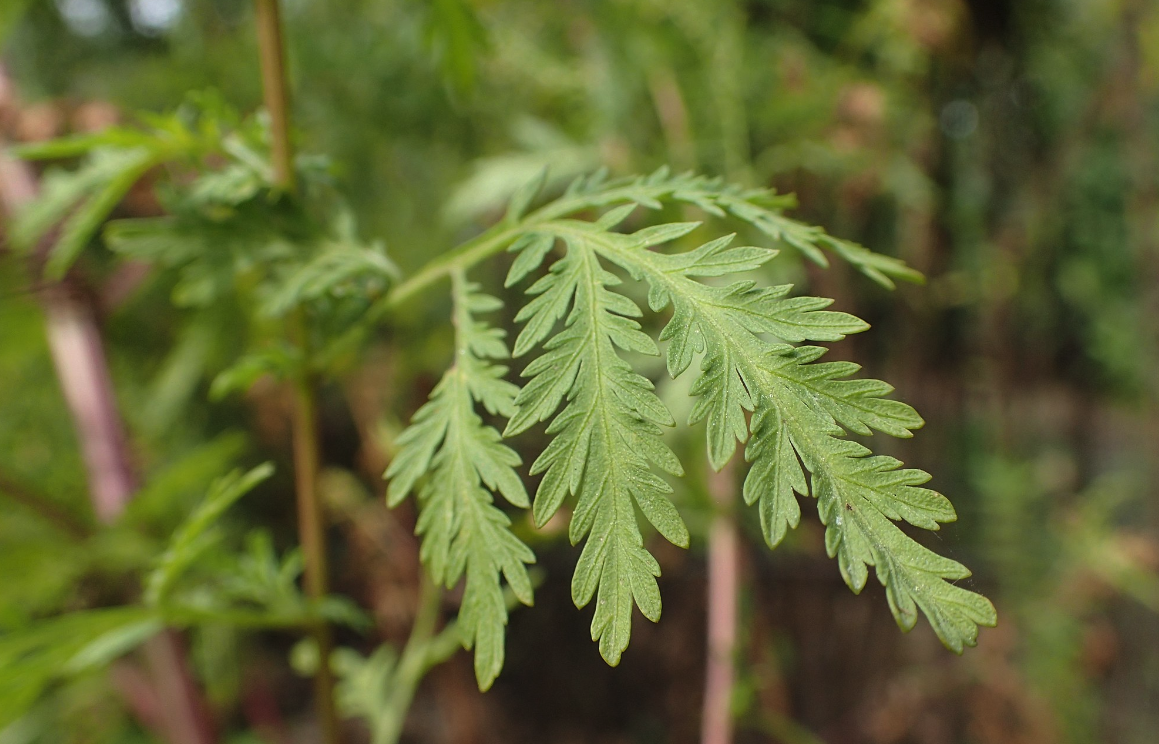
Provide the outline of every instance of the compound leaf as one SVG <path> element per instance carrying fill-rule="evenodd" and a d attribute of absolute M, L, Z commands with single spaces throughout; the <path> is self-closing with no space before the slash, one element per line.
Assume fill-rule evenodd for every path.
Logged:
<path fill-rule="evenodd" d="M 791 344 L 807 341 L 835 341 L 869 327 L 853 315 L 828 310 L 830 299 L 790 296 L 791 286 L 759 287 L 748 278 L 717 286 L 700 280 L 754 270 L 774 255 L 774 250 L 734 246 L 730 235 L 678 254 L 651 249 L 687 234 L 696 223 L 672 223 L 625 234 L 609 229 L 628 217 L 625 209 L 594 223 L 557 218 L 534 225 L 540 245 L 553 237 L 567 244 L 567 254 L 527 291 L 535 298 L 516 316 L 526 324 L 516 349 L 521 353 L 545 340 L 545 354 L 531 363 L 507 433 L 514 434 L 551 415 L 566 397 L 567 405 L 546 430 L 555 437 L 531 469 L 545 474 L 535 501 L 535 520 L 542 525 L 571 493 L 578 497 L 570 528 L 573 542 L 588 537 L 573 580 L 573 598 L 580 607 L 600 591 L 592 632 L 607 660 L 614 664 L 628 641 L 632 601 L 648 616 L 661 607 L 654 579 L 660 569 L 642 548 L 632 509 L 637 506 L 664 535 L 679 544 L 686 533 L 668 521 L 667 485 L 649 469 L 664 459 L 646 459 L 639 442 L 658 437 L 659 425 L 671 423 L 662 405 L 650 406 L 651 384 L 633 372 L 615 351 L 655 352 L 636 320 L 640 309 L 611 289 L 622 281 L 602 266 L 604 260 L 649 284 L 649 308 L 658 312 L 671 307 L 671 318 L 661 333 L 671 376 L 682 375 L 699 355 L 690 423 L 706 420 L 709 461 L 720 470 L 742 442 L 752 465 L 744 485 L 745 502 L 757 504 L 766 541 L 774 547 L 801 518 L 797 495 L 814 495 L 827 530 L 827 547 L 850 587 L 859 593 L 874 565 L 900 627 L 911 629 L 920 607 L 945 645 L 956 652 L 976 642 L 977 626 L 995 623 L 994 607 L 984 597 L 948 583 L 970 575 L 964 567 L 921 546 L 893 524 L 898 519 L 928 530 L 957 518 L 947 499 L 921 486 L 930 477 L 845 438 L 848 432 L 908 437 L 924 422 L 909 405 L 887 398 L 893 388 L 877 380 L 850 379 L 859 366 L 846 362 L 818 362 L 825 349 Z M 878 282 L 891 286 L 890 277 L 916 278 L 906 266 L 782 217 L 766 192 L 744 192 L 693 178 L 677 189 L 664 174 L 630 182 L 604 204 L 625 200 L 650 206 L 669 198 L 695 203 L 713 213 L 732 213 L 821 262 L 824 247 L 838 253 Z M 579 182 L 564 198 L 585 194 L 586 182 Z"/>
<path fill-rule="evenodd" d="M 477 291 L 477 287 L 456 276 L 455 288 L 456 360 L 398 440 L 400 450 L 385 474 L 391 481 L 388 492 L 389 504 L 397 504 L 418 485 L 420 512 L 416 530 L 422 537 L 421 557 L 435 581 L 450 587 L 466 576 L 464 593 L 458 621 L 464 646 L 474 648 L 475 671 L 480 690 L 489 689 L 504 664 L 504 634 L 508 615 L 501 584 L 501 576 L 521 603 L 532 605 L 534 591 L 525 565 L 536 562 L 533 552 L 511 532 L 509 517 L 494 504 L 493 493 L 499 493 L 514 506 L 527 507 L 530 503 L 516 468 L 522 463 L 517 453 L 502 443 L 498 431 L 485 424 L 474 408 L 478 402 L 494 414 L 512 415 L 517 387 L 502 379 L 507 369 L 490 361 L 508 355 L 501 331 L 475 319 L 474 313 L 497 309 L 498 301 Z"/>
<path fill-rule="evenodd" d="M 668 498 L 673 489 L 651 469 L 653 465 L 672 475 L 683 474 L 678 461 L 661 439 L 662 426 L 674 425 L 670 413 L 655 394 L 651 383 L 632 369 L 616 350 L 657 355 L 657 346 L 634 319 L 642 314 L 634 302 L 612 290 L 622 281 L 601 264 L 593 240 L 604 234 L 601 225 L 567 222 L 573 229 L 555 231 L 567 246 L 567 254 L 552 265 L 550 272 L 527 290 L 534 297 L 516 317 L 525 324 L 515 347 L 518 355 L 543 342 L 544 354 L 526 366 L 522 376 L 530 378 L 516 399 L 516 411 L 506 430 L 508 437 L 552 416 L 566 398 L 563 410 L 556 415 L 546 431 L 555 438 L 531 467 L 531 474 L 544 473 L 532 508 L 536 523 L 542 525 L 553 516 L 569 495 L 577 497 L 569 533 L 573 544 L 587 538 L 572 580 L 572 599 L 579 608 L 597 599 L 590 632 L 608 663 L 616 665 L 629 641 L 633 603 L 653 622 L 659 619 L 661 604 L 657 583 L 660 567 L 644 547 L 635 512 L 637 507 L 661 534 L 678 546 L 687 547 L 689 532 Z M 550 335 L 561 319 L 564 327 Z M 664 234 L 675 238 L 679 229 Z"/>

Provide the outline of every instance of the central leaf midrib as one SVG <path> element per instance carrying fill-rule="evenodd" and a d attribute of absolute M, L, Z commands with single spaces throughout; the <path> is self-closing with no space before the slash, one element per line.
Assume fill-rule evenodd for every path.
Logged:
<path fill-rule="evenodd" d="M 586 425 L 599 411 L 600 425 L 605 444 L 605 454 L 610 455 L 613 451 L 613 440 L 606 401 L 604 366 L 602 360 L 600 314 L 607 312 L 597 300 L 599 289 L 603 285 L 598 283 L 591 265 L 595 258 L 591 251 L 583 250 L 583 270 L 587 279 L 586 286 L 591 295 L 590 300 L 587 304 L 589 309 L 589 329 L 588 336 L 594 358 L 595 402 L 590 413 L 585 420 Z M 620 482 L 619 478 L 613 477 L 605 481 L 611 484 L 611 494 L 613 501 L 613 532 L 619 532 L 615 528 L 619 526 L 620 516 L 616 495 L 616 484 Z M 620 471 L 616 457 L 609 457 L 608 466 L 614 476 L 618 476 Z M 618 540 L 614 541 L 618 550 Z"/>

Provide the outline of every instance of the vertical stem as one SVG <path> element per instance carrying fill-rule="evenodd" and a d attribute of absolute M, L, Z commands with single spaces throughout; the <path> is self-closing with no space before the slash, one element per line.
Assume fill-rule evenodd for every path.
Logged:
<path fill-rule="evenodd" d="M 315 384 L 309 372 L 311 354 L 306 318 L 298 312 L 289 321 L 289 335 L 302 352 L 303 370 L 294 382 L 293 397 L 292 431 L 299 537 L 305 560 L 305 585 L 308 596 L 318 601 L 328 593 L 325 527 L 318 487 L 319 457 Z M 254 0 L 265 105 L 270 119 L 273 174 L 276 185 L 291 195 L 295 189 L 292 148 L 289 139 L 289 90 L 278 0 Z M 319 665 L 314 680 L 316 710 L 324 744 L 337 744 L 341 739 L 334 699 L 334 680 L 329 661 L 333 645 L 331 630 L 328 624 L 319 619 L 311 631 L 319 652 Z"/>
<path fill-rule="evenodd" d="M 46 294 L 45 309 L 48 341 L 58 378 L 68 407 L 72 414 L 88 477 L 91 497 L 97 517 L 103 523 L 111 523 L 122 513 L 138 486 L 130 459 L 124 427 L 118 413 L 103 347 L 96 324 L 89 309 L 76 299 L 65 285 L 55 285 Z"/>
<path fill-rule="evenodd" d="M 731 461 L 722 472 L 708 475 L 707 487 L 718 510 L 711 523 L 709 539 L 707 606 L 708 616 L 705 691 L 702 713 L 701 744 L 729 744 L 732 740 L 732 700 L 735 677 L 735 655 L 739 580 L 739 543 L 736 523 L 732 513 L 732 502 L 735 497 L 735 469 Z"/>
<path fill-rule="evenodd" d="M 744 70 L 743 47 L 745 28 L 743 10 L 734 2 L 722 8 L 722 24 L 709 49 L 710 71 L 719 118 L 725 169 L 728 178 L 733 181 L 748 182 L 753 179 L 747 118 L 742 79 Z"/>
<path fill-rule="evenodd" d="M 278 0 L 255 0 L 255 14 L 258 38 L 264 101 L 270 120 L 272 144 L 272 161 L 275 184 L 291 194 L 295 189 L 295 179 L 291 146 L 289 139 L 289 99 L 288 78 L 285 68 L 285 60 L 280 11 Z"/>
<path fill-rule="evenodd" d="M 210 744 L 217 740 L 213 725 L 189 667 L 185 646 L 177 632 L 171 629 L 166 629 L 145 643 L 142 649 L 147 667 L 154 682 L 157 695 L 161 703 L 161 726 L 165 734 L 165 740 L 174 744 Z"/>
<path fill-rule="evenodd" d="M 443 589 L 426 575 L 425 570 L 420 569 L 420 590 L 418 607 L 411 632 L 391 679 L 391 684 L 380 725 L 374 733 L 372 744 L 396 744 L 401 736 L 406 717 L 418 685 L 431 663 L 430 654 L 432 641 L 438 620 Z"/>
<path fill-rule="evenodd" d="M 647 79 L 649 90 L 661 127 L 670 161 L 676 172 L 697 168 L 698 160 L 695 143 L 690 131 L 688 111 L 676 74 L 669 67 L 659 66 L 650 72 Z"/>
<path fill-rule="evenodd" d="M 317 489 L 319 464 L 316 405 L 313 381 L 304 376 L 295 381 L 292 426 L 299 537 L 305 561 L 304 577 L 307 594 L 314 599 L 322 599 L 328 592 L 328 574 L 324 522 L 320 497 Z M 314 678 L 315 705 L 324 744 L 335 744 L 340 741 L 339 726 L 333 695 L 334 680 L 329 661 L 333 645 L 330 626 L 320 618 L 311 630 L 319 653 L 319 666 Z"/>
<path fill-rule="evenodd" d="M 745 10 L 737 0 L 718 0 L 713 3 L 680 3 L 668 4 L 673 19 L 697 50 L 712 97 L 719 130 L 719 154 L 729 181 L 749 182 L 753 177 L 750 159 L 749 132 L 742 79 L 744 74 L 743 43 L 746 26 Z"/>

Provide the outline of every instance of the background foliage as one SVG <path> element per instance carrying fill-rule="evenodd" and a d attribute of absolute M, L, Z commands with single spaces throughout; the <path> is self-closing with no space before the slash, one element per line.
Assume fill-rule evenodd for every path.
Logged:
<path fill-rule="evenodd" d="M 799 194 L 798 217 L 921 269 L 930 281 L 887 293 L 840 262 L 821 270 L 785 253 L 766 270 L 771 283 L 800 282 L 875 326 L 833 349 L 895 385 L 928 422 L 920 437 L 888 445 L 889 453 L 934 474 L 934 486 L 954 499 L 961 521 L 937 534 L 935 548 L 975 569 L 967 585 L 995 599 L 1003 623 L 962 659 L 946 654 L 926 625 L 899 636 L 879 586 L 852 598 L 825 552 L 821 526 L 808 516 L 773 554 L 763 548 L 759 518 L 747 514 L 740 694 L 734 704 L 742 742 L 1150 742 L 1159 725 L 1159 515 L 1156 503 L 1158 212 L 1159 4 L 1148 0 L 833 0 L 667 0 L 338 0 L 286 3 L 298 138 L 304 150 L 327 153 L 362 238 L 381 239 L 404 274 L 503 215 L 508 196 L 550 163 L 553 189 L 603 164 L 615 174 L 649 172 L 665 162 Z M 278 471 L 232 508 L 219 537 L 248 560 L 231 590 L 250 606 L 298 608 L 285 407 L 275 385 L 209 404 L 210 384 L 260 329 L 230 328 L 227 303 L 169 303 L 182 288 L 117 270 L 99 244 L 75 270 L 99 313 L 135 455 L 149 485 L 114 529 L 95 529 L 77 445 L 49 360 L 35 288 L 11 252 L 0 262 L 0 633 L 25 628 L 62 610 L 99 610 L 129 598 L 220 473 L 274 459 Z M 695 735 L 703 659 L 703 536 L 712 508 L 692 473 L 676 498 L 692 536 L 690 553 L 649 540 L 663 571 L 664 622 L 640 625 L 619 669 L 606 669 L 588 639 L 588 617 L 573 610 L 566 579 L 578 554 L 557 531 L 511 526 L 539 555 L 536 609 L 511 612 L 505 670 L 486 697 L 476 693 L 467 655 L 434 672 L 417 697 L 407 729 L 415 741 L 688 741 Z M 212 89 L 242 111 L 261 100 L 249 2 L 237 0 L 33 0 L 0 10 L 3 58 L 14 88 L 0 94 L 0 122 L 8 140 L 37 141 L 171 108 L 190 90 Z M 380 477 L 403 424 L 426 398 L 453 349 L 454 334 L 429 332 L 449 314 L 445 297 L 432 292 L 376 335 L 372 353 L 323 392 L 322 424 L 336 587 L 368 607 L 373 627 L 363 631 L 349 610 L 342 640 L 355 646 L 403 640 L 415 613 L 414 512 L 385 510 Z M 298 725 L 308 686 L 282 670 L 293 635 L 203 627 L 193 636 L 194 664 L 235 741 L 279 741 Z M 145 741 L 104 680 L 81 665 L 68 682 L 43 679 L 51 694 L 0 741 Z M 396 664 L 385 652 L 343 659 L 352 709 Z M 113 623 L 141 632 L 152 619 L 99 616 L 60 653 L 69 657 Z M 129 191 L 119 216 L 161 214 L 147 188 Z M 474 277 L 488 293 L 509 298 L 503 265 Z M 192 598 L 221 582 L 212 570 L 182 585 Z M 671 382 L 657 391 L 681 420 L 681 389 Z M 52 510 L 28 509 L 29 492 Z"/>

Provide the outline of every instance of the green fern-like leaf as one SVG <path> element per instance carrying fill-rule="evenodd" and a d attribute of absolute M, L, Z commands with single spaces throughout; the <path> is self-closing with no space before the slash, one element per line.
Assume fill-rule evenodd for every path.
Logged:
<path fill-rule="evenodd" d="M 481 293 L 458 274 L 455 282 L 456 360 L 399 440 L 400 448 L 386 475 L 390 478 L 389 503 L 397 504 L 426 476 L 418 489 L 421 511 L 416 529 L 423 537 L 421 557 L 434 579 L 450 587 L 467 575 L 459 622 L 464 645 L 475 650 L 475 670 L 480 689 L 489 689 L 502 667 L 507 610 L 500 581 L 501 575 L 521 602 L 531 606 L 534 592 L 525 566 L 535 561 L 534 553 L 509 530 L 510 520 L 493 502 L 492 492 L 498 492 L 513 506 L 526 507 L 530 504 L 521 480 L 514 468 L 522 463 L 517 454 L 501 442 L 499 432 L 484 423 L 474 408 L 477 401 L 493 414 L 512 416 L 517 388 L 502 379 L 507 368 L 487 361 L 508 356 L 502 332 L 476 320 L 474 314 L 498 309 L 499 301 Z"/>
<path fill-rule="evenodd" d="M 835 340 L 868 327 L 854 316 L 823 310 L 829 300 L 787 297 L 788 287 L 758 288 L 746 280 L 722 287 L 706 285 L 696 278 L 749 270 L 771 257 L 773 251 L 730 246 L 730 238 L 716 240 L 684 254 L 666 254 L 648 249 L 691 231 L 693 222 L 648 228 L 629 235 L 608 231 L 603 224 L 560 220 L 539 227 L 540 232 L 589 246 L 592 252 L 649 283 L 649 303 L 656 312 L 672 306 L 672 318 L 660 336 L 669 342 L 666 359 L 673 377 L 685 372 L 696 355 L 703 355 L 692 393 L 697 398 L 691 423 L 707 418 L 709 459 L 718 470 L 732 456 L 737 442 L 749 441 L 745 456 L 754 463 L 745 482 L 745 499 L 759 506 L 766 541 L 774 547 L 800 518 L 794 492 L 817 497 L 829 554 L 838 558 L 843 577 L 856 593 L 865 586 L 868 565 L 875 566 L 900 627 L 910 629 L 920 607 L 945 645 L 956 652 L 976 642 L 977 626 L 995 623 L 994 609 L 987 599 L 948 582 L 970 576 L 959 563 L 938 556 L 906 536 L 891 520 L 903 520 L 928 530 L 957 518 L 949 502 L 938 493 L 917 487 L 930 477 L 919 470 L 901 470 L 898 460 L 872 456 L 868 448 L 844 438 L 847 430 L 866 435 L 873 430 L 904 438 L 924 422 L 910 406 L 885 397 L 893 388 L 876 380 L 846 379 L 859 368 L 851 363 L 816 363 L 825 350 L 818 347 L 793 347 L 784 341 Z M 754 415 L 751 427 L 745 422 L 748 411 Z M 812 476 L 806 489 L 805 470 Z"/>
<path fill-rule="evenodd" d="M 621 281 L 602 266 L 584 234 L 566 235 L 567 255 L 552 266 L 550 273 L 527 290 L 536 297 L 516 316 L 526 324 L 514 347 L 518 356 L 547 339 L 558 320 L 564 319 L 564 328 L 545 342 L 546 352 L 522 372 L 530 380 L 519 394 L 506 434 L 511 436 L 553 415 L 565 397 L 568 402 L 547 429 L 554 439 L 532 466 L 531 474 L 544 472 L 533 510 L 537 524 L 545 524 L 570 494 L 578 497 L 569 532 L 573 544 L 587 536 L 572 582 L 572 600 L 581 608 L 599 593 L 590 632 L 608 663 L 617 664 L 629 641 L 633 602 L 651 620 L 658 621 L 662 605 L 656 580 L 661 570 L 646 549 L 634 514 L 637 506 L 656 529 L 674 544 L 688 546 L 688 531 L 668 496 L 672 488 L 651 469 L 653 465 L 672 475 L 683 474 L 678 460 L 661 439 L 661 426 L 673 426 L 672 418 L 647 379 L 634 372 L 615 350 L 658 355 L 656 345 L 633 318 L 642 314 L 634 302 L 610 290 Z"/>
<path fill-rule="evenodd" d="M 647 379 L 635 372 L 623 353 L 657 355 L 659 350 L 637 321 L 641 308 L 619 290 L 623 273 L 647 285 L 650 310 L 672 314 L 661 334 L 669 374 L 677 378 L 695 365 L 690 423 L 706 422 L 708 459 L 719 470 L 743 443 L 750 466 L 743 492 L 746 503 L 757 506 L 765 539 L 774 548 L 801 519 L 797 495 L 817 497 L 828 549 L 851 588 L 859 593 L 874 565 L 900 627 L 911 629 L 921 608 L 945 645 L 958 652 L 975 643 L 978 625 L 994 625 L 996 612 L 986 598 L 950 583 L 970 575 L 963 566 L 923 548 L 894 524 L 900 520 L 931 531 L 956 517 L 947 499 L 921 486 L 929 477 L 846 438 L 847 432 L 907 437 L 924 422 L 910 406 L 887 397 L 893 389 L 881 381 L 851 378 L 859 367 L 848 362 L 820 362 L 824 348 L 794 344 L 838 341 L 869 326 L 853 315 L 827 310 L 832 300 L 791 295 L 792 286 L 759 287 L 747 276 L 778 253 L 774 248 L 734 246 L 731 234 L 680 253 L 652 250 L 685 237 L 700 223 L 666 223 L 627 234 L 614 229 L 640 206 L 659 210 L 665 203 L 692 206 L 718 219 L 734 218 L 823 266 L 835 254 L 884 287 L 896 280 L 920 281 L 922 276 L 903 264 L 783 215 L 793 198 L 690 174 L 672 176 L 664 168 L 649 176 L 608 181 L 603 172 L 577 179 L 558 199 L 532 210 L 543 175 L 516 193 L 503 223 L 425 268 L 386 298 L 384 307 L 399 302 L 440 276 L 453 275 L 505 248 L 516 255 L 507 276 L 508 287 L 532 277 L 561 245 L 563 254 L 526 290 L 531 298 L 515 317 L 522 326 L 513 354 L 543 350 L 521 373 L 527 381 L 509 410 L 493 409 L 509 419 L 505 434 L 511 437 L 545 420 L 551 441 L 529 471 L 543 476 L 532 506 L 535 522 L 541 526 L 572 498 L 571 542 L 586 541 L 572 581 L 573 601 L 581 607 L 597 598 L 591 629 L 605 660 L 616 665 L 629 641 L 633 604 L 652 621 L 660 617 L 659 566 L 645 548 L 635 513 L 637 509 L 672 543 L 686 547 L 689 533 L 668 496 L 673 490 L 660 474 L 682 475 L 682 466 L 659 436 L 674 421 Z M 404 435 L 404 448 L 390 470 L 403 494 L 430 468 L 447 468 L 437 455 L 451 416 L 431 401 Z M 601 207 L 607 212 L 594 222 L 568 218 Z"/>
<path fill-rule="evenodd" d="M 784 210 L 795 206 L 795 198 L 765 189 L 748 189 L 713 178 L 687 173 L 673 176 L 665 166 L 650 175 L 609 181 L 603 171 L 576 179 L 560 199 L 543 209 L 543 216 L 553 218 L 575 213 L 581 209 L 629 203 L 659 210 L 666 202 L 692 205 L 715 217 L 732 217 L 750 225 L 777 242 L 791 246 L 818 265 L 829 266 L 827 253 L 833 253 L 882 286 L 893 288 L 895 279 L 913 282 L 922 282 L 922 275 L 897 259 L 872 252 L 862 246 L 829 235 L 820 227 L 806 224 L 785 215 Z"/>

